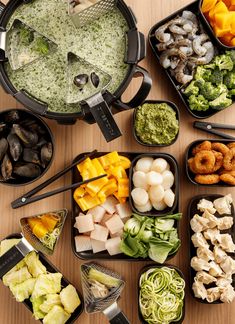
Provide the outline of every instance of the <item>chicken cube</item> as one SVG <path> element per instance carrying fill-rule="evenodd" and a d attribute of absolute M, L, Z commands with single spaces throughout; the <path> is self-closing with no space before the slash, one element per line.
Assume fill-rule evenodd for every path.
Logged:
<path fill-rule="evenodd" d="M 106 242 L 109 234 L 109 230 L 105 227 L 98 224 L 96 224 L 94 225 L 94 229 L 91 233 L 90 238 L 98 241 Z"/>
<path fill-rule="evenodd" d="M 82 235 L 78 235 L 80 236 L 75 236 L 75 244 L 76 252 L 80 252 L 87 251 L 92 249 L 92 246 L 90 237 Z"/>
<path fill-rule="evenodd" d="M 112 238 L 108 240 L 107 240 L 105 245 L 108 252 L 111 256 L 114 255 L 122 253 L 121 248 L 120 250 L 120 245 L 121 241 L 120 237 L 114 237 L 116 238 Z"/>
<path fill-rule="evenodd" d="M 103 207 L 99 206 L 95 206 L 97 207 L 94 207 L 87 212 L 93 216 L 93 219 L 94 223 L 100 223 L 106 212 L 106 211 Z"/>
<path fill-rule="evenodd" d="M 129 217 L 132 215 L 132 211 L 128 202 L 127 202 L 123 204 L 120 204 L 116 205 L 116 209 L 117 213 L 120 217 L 121 219 Z"/>
<path fill-rule="evenodd" d="M 93 217 L 91 214 L 87 214 L 84 216 L 80 216 L 76 217 L 76 226 L 75 226 L 79 231 L 81 233 L 89 232 L 94 230 L 94 226 Z"/>
<path fill-rule="evenodd" d="M 118 232 L 122 230 L 124 226 L 124 224 L 118 214 L 114 214 L 110 219 L 105 222 L 105 223 L 111 234 L 117 233 Z"/>

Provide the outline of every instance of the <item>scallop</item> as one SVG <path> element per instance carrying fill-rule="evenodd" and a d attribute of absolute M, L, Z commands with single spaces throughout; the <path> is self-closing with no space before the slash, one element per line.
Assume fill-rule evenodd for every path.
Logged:
<path fill-rule="evenodd" d="M 147 184 L 151 186 L 154 186 L 162 184 L 163 180 L 163 178 L 161 174 L 157 172 L 153 171 L 151 171 L 147 173 L 146 178 Z"/>
<path fill-rule="evenodd" d="M 148 199 L 148 201 L 145 205 L 141 206 L 135 204 L 135 208 L 140 212 L 143 213 L 148 212 L 152 210 L 152 205 L 150 201 Z"/>
<path fill-rule="evenodd" d="M 175 195 L 173 191 L 170 189 L 169 189 L 165 191 L 164 200 L 165 204 L 169 207 L 172 207 L 174 203 L 175 199 Z"/>
<path fill-rule="evenodd" d="M 133 178 L 133 182 L 134 186 L 138 188 L 142 188 L 146 190 L 148 189 L 148 185 L 146 179 L 146 173 L 145 173 L 141 171 L 136 171 L 135 173 L 134 171 Z"/>
<path fill-rule="evenodd" d="M 151 186 L 149 190 L 149 196 L 152 203 L 158 202 L 163 200 L 165 193 L 165 191 L 162 185 L 159 185 L 155 186 Z"/>
<path fill-rule="evenodd" d="M 167 204 L 163 201 L 165 200 L 162 200 L 158 202 L 154 202 L 153 205 L 154 209 L 158 211 L 162 211 L 166 209 L 167 208 Z"/>
<path fill-rule="evenodd" d="M 151 170 L 154 171 L 161 173 L 165 171 L 165 170 L 169 170 L 170 168 L 169 164 L 165 159 L 161 158 L 158 158 L 154 160 L 152 164 Z"/>
<path fill-rule="evenodd" d="M 173 186 L 175 178 L 174 177 L 173 173 L 171 171 L 167 170 L 162 173 L 163 180 L 162 185 L 165 190 L 169 189 Z"/>
<path fill-rule="evenodd" d="M 146 205 L 149 199 L 149 195 L 148 195 L 147 191 L 141 188 L 136 188 L 132 190 L 131 195 L 133 200 L 136 205 L 142 206 Z"/>
<path fill-rule="evenodd" d="M 145 157 L 140 159 L 139 159 L 136 164 L 136 169 L 137 171 L 141 171 L 147 173 L 150 171 L 153 161 L 153 158 L 149 157 Z"/>

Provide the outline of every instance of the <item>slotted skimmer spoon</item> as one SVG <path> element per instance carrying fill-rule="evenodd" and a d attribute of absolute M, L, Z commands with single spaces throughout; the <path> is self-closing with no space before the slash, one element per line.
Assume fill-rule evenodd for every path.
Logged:
<path fill-rule="evenodd" d="M 89 314 L 100 312 L 103 312 L 109 320 L 110 324 L 128 324 L 130 323 L 124 314 L 118 306 L 117 301 L 125 285 L 125 283 L 120 276 L 120 275 L 114 272 L 95 263 L 88 263 L 81 266 L 81 276 L 83 295 L 84 295 L 85 311 Z M 91 292 L 89 280 L 89 273 L 90 269 L 94 269 L 99 271 L 114 278 L 119 279 L 120 283 L 118 287 L 113 288 L 109 290 L 107 297 L 101 298 L 95 298 Z"/>
<path fill-rule="evenodd" d="M 5 55 L 8 59 L 11 67 L 13 70 L 17 70 L 42 58 L 47 55 L 56 51 L 57 45 L 51 40 L 44 36 L 21 21 L 16 19 L 9 30 L 1 34 L 1 49 L 5 51 Z"/>
<path fill-rule="evenodd" d="M 27 222 L 25 217 L 20 223 L 22 234 L 22 238 L 18 244 L 14 246 L 4 254 L 0 258 L 0 278 L 2 277 L 18 263 L 28 254 L 33 251 L 40 252 L 43 254 L 50 255 L 55 251 L 47 248 L 32 232 Z M 63 226 L 68 213 L 69 212 L 65 209 L 57 211 L 49 212 L 55 214 L 59 215 L 62 219 L 62 224 L 61 231 Z M 31 217 L 42 216 L 40 215 L 36 215 Z M 59 236 L 56 240 L 58 241 Z"/>

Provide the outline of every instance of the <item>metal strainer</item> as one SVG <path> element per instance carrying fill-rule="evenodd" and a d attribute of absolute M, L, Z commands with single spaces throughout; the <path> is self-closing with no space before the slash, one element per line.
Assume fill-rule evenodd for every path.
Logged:
<path fill-rule="evenodd" d="M 122 279 L 120 275 L 114 272 L 95 263 L 88 263 L 81 266 L 81 277 L 85 306 L 85 311 L 89 314 L 100 312 L 102 312 L 108 317 L 110 324 L 128 324 L 130 323 L 126 317 L 122 312 L 117 303 L 117 301 L 125 285 L 125 283 Z M 91 268 L 92 268 L 110 276 L 120 280 L 120 284 L 118 287 L 110 289 L 108 296 L 104 298 L 95 298 L 91 292 L 90 287 L 89 279 L 88 275 Z"/>
<path fill-rule="evenodd" d="M 80 27 L 87 24 L 92 21 L 97 19 L 101 16 L 114 9 L 116 5 L 117 1 L 118 0 L 100 0 L 87 8 L 77 13 L 76 12 L 74 5 L 80 1 L 72 0 L 68 0 L 68 12 L 73 22 L 76 27 Z"/>
<path fill-rule="evenodd" d="M 25 257 L 30 252 L 34 251 L 49 255 L 53 253 L 55 249 L 51 250 L 49 249 L 35 236 L 34 236 L 29 226 L 25 220 L 31 217 L 24 218 L 20 222 L 22 233 L 22 238 L 18 244 L 14 246 L 4 254 L 0 258 L 0 278 L 3 276 Z M 68 211 L 65 209 L 57 211 L 51 212 L 48 213 L 53 213 L 59 215 L 62 219 L 62 224 L 60 234 L 67 216 Z M 40 215 L 31 216 L 33 217 L 38 216 L 42 216 Z M 57 240 L 58 242 L 58 237 Z"/>

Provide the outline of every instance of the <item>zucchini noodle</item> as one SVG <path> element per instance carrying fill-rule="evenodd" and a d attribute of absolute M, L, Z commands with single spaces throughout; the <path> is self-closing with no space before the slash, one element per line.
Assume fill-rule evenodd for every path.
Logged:
<path fill-rule="evenodd" d="M 184 301 L 183 301 L 185 293 L 184 291 L 185 287 L 185 283 L 184 279 L 180 276 L 176 270 L 171 268 L 165 267 L 160 268 L 150 269 L 141 275 L 139 285 L 140 285 L 139 304 L 142 315 L 145 321 L 150 324 L 168 324 L 172 322 L 177 322 L 182 318 Z"/>
<path fill-rule="evenodd" d="M 48 233 L 42 238 L 40 240 L 43 244 L 44 245 L 50 249 L 53 250 L 55 244 L 61 232 L 61 228 L 62 224 L 61 221 L 54 230 L 50 233 Z"/>

